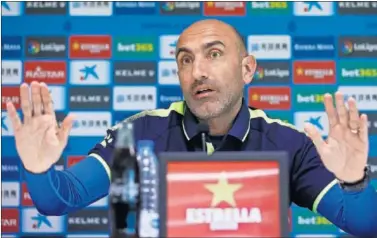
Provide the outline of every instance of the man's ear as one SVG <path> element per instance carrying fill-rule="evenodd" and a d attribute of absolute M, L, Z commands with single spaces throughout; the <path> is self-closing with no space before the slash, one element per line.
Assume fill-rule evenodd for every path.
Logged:
<path fill-rule="evenodd" d="M 257 64 L 256 60 L 253 55 L 249 55 L 245 57 L 244 57 L 242 61 L 242 74 L 244 83 L 247 84 L 251 83 L 252 80 L 255 72 L 256 70 Z"/>

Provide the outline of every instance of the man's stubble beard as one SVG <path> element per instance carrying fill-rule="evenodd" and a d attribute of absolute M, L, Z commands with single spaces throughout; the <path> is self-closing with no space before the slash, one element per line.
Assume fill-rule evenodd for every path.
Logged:
<path fill-rule="evenodd" d="M 242 91 L 241 93 L 236 92 L 238 93 L 231 94 L 233 93 L 228 93 L 222 97 L 220 95 L 218 98 L 214 99 L 210 99 L 206 102 L 204 98 L 203 102 L 197 101 L 192 100 L 191 102 L 187 100 L 186 99 L 187 104 L 191 111 L 198 119 L 203 120 L 209 120 L 230 112 L 235 106 L 242 95 Z"/>

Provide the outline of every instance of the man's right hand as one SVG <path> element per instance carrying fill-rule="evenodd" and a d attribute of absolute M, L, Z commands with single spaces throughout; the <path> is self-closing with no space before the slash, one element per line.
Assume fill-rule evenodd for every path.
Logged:
<path fill-rule="evenodd" d="M 23 83 L 20 87 L 20 91 L 21 107 L 23 115 L 23 123 L 17 113 L 14 105 L 10 102 L 7 103 L 7 110 L 13 127 L 17 151 L 25 168 L 29 171 L 35 173 L 42 173 L 46 171 L 58 161 L 67 143 L 69 134 L 73 124 L 73 115 L 68 115 L 61 124 L 60 129 L 57 123 L 53 106 L 53 102 L 46 83 L 31 82 L 31 98 L 28 84 Z"/>

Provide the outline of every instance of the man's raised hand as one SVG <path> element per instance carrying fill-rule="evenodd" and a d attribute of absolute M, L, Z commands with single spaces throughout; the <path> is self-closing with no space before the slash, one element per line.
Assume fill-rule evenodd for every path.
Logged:
<path fill-rule="evenodd" d="M 35 173 L 41 173 L 46 171 L 54 164 L 58 161 L 67 143 L 69 134 L 73 123 L 73 116 L 69 115 L 65 118 L 60 127 L 57 124 L 52 99 L 46 83 L 32 82 L 30 88 L 25 82 L 20 87 L 21 108 L 23 115 L 23 123 L 20 119 L 12 102 L 7 102 L 7 109 L 14 132 L 16 147 L 19 156 L 25 168 L 29 171 Z"/>
<path fill-rule="evenodd" d="M 323 140 L 318 130 L 313 125 L 309 124 L 306 125 L 305 130 L 313 141 L 322 160 L 326 168 L 334 174 L 340 180 L 351 183 L 362 179 L 364 175 L 364 171 L 367 161 L 369 149 L 368 128 L 368 120 L 365 114 L 359 115 L 355 99 L 349 97 L 348 101 L 349 109 L 345 106 L 343 94 L 338 91 L 335 96 L 336 109 L 333 105 L 333 99 L 330 94 L 326 94 L 324 98 L 324 103 L 329 122 L 329 134 L 327 140 Z"/>

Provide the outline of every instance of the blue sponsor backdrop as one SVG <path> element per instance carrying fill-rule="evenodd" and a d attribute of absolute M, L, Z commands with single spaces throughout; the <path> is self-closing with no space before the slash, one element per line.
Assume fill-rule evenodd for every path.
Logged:
<path fill-rule="evenodd" d="M 21 57 L 23 48 L 21 47 L 23 46 L 22 41 L 22 37 L 20 36 L 4 36 L 3 38 L 2 36 L 1 50 L 3 59 L 4 58 L 10 58 L 8 59 L 16 58 L 16 59 Z M 12 47 L 7 47 L 7 45 L 12 45 Z"/>
<path fill-rule="evenodd" d="M 90 104 L 93 109 L 97 104 L 110 106 L 101 111 L 111 111 L 111 118 L 83 118 L 82 128 L 75 128 L 75 136 L 71 137 L 62 157 L 66 167 L 79 156 L 83 156 L 96 143 L 102 141 L 105 130 L 96 131 L 96 126 L 107 120 L 113 124 L 146 108 L 168 107 L 171 102 L 183 97 L 175 75 L 167 72 L 175 72 L 175 68 L 168 62 L 173 62 L 175 39 L 185 27 L 197 20 L 208 18 L 221 19 L 236 27 L 245 38 L 249 52 L 263 58 L 257 71 L 258 86 L 248 85 L 245 89 L 247 100 L 253 105 L 261 107 L 274 117 L 289 121 L 300 128 L 304 121 L 295 121 L 297 111 L 313 112 L 312 116 L 308 115 L 306 120 L 314 120 L 319 111 L 323 111 L 320 94 L 315 90 L 326 91 L 329 85 L 320 85 L 315 81 L 330 82 L 336 89 L 346 80 L 350 86 L 344 89 L 346 93 L 355 95 L 362 112 L 372 113 L 377 111 L 377 36 L 372 33 L 377 31 L 377 2 L 350 3 L 314 2 L 247 2 L 238 7 L 229 3 L 227 8 L 216 3 L 132 2 L 78 2 L 74 3 L 52 2 L 48 4 L 39 2 L 30 3 L 2 2 L 2 88 L 3 100 L 12 100 L 17 104 L 17 87 L 20 79 L 27 82 L 34 80 L 44 81 L 63 90 L 56 90 L 54 97 L 55 103 L 64 107 L 58 112 L 63 115 L 71 111 L 90 112 L 79 107 L 70 108 L 70 105 Z M 34 208 L 24 188 L 23 189 L 15 191 L 18 195 L 2 197 L 9 200 L 16 199 L 17 206 L 2 206 L 3 218 L 16 222 L 2 223 L 3 232 L 19 236 L 32 233 L 40 237 L 49 234 L 65 237 L 77 232 L 71 227 L 79 227 L 83 235 L 106 234 L 102 223 L 97 226 L 84 221 L 89 219 L 89 212 L 58 218 L 44 217 L 33 210 L 24 216 L 26 207 Z M 294 206 L 292 218 L 292 235 L 308 234 L 343 236 L 347 235 L 316 214 Z M 22 183 L 21 169 L 7 115 L 2 113 L 2 184 L 14 181 Z M 255 87 L 271 87 L 290 87 L 290 107 L 271 110 L 268 102 L 253 101 L 249 95 Z M 131 86 L 141 86 L 135 90 L 127 91 L 122 104 L 117 104 L 113 90 L 115 73 L 118 81 L 127 87 L 127 80 L 133 81 Z M 154 62 L 157 70 L 134 70 L 130 68 L 114 68 L 114 60 L 129 62 Z M 370 139 L 370 157 L 377 158 L 377 124 L 372 120 Z M 79 94 L 79 87 L 105 87 L 112 90 L 88 97 Z M 98 217 L 106 224 L 102 211 L 107 208 L 97 204 L 87 210 L 98 210 Z M 306 102 L 296 100 L 297 94 L 311 103 L 301 105 L 298 111 L 294 105 Z M 317 64 L 321 60 L 334 61 L 336 67 Z M 76 85 L 75 95 L 68 95 L 73 81 Z M 157 77 L 157 83 L 142 83 L 149 78 Z M 352 66 L 352 62 L 364 61 L 366 66 Z M 340 63 L 347 66 L 348 73 L 343 75 Z M 297 68 L 293 70 L 293 64 L 296 60 L 305 61 L 298 64 Z M 143 90 L 145 86 L 154 86 L 156 90 Z M 357 87 L 361 85 L 369 86 L 370 91 Z M 47 66 L 40 64 L 40 60 L 51 62 Z M 17 66 L 14 60 L 22 61 L 22 67 Z M 73 60 L 77 61 L 75 68 L 70 64 Z M 285 80 L 288 71 L 290 80 Z M 370 9 L 376 9 L 374 16 Z M 140 85 L 134 83 L 139 79 Z M 42 221 L 37 225 L 36 220 Z"/>
<path fill-rule="evenodd" d="M 306 59 L 311 58 L 319 59 L 324 58 L 324 59 L 333 58 L 335 55 L 335 37 L 331 36 L 314 36 L 310 37 L 294 37 L 292 45 L 293 45 L 293 57 Z"/>

